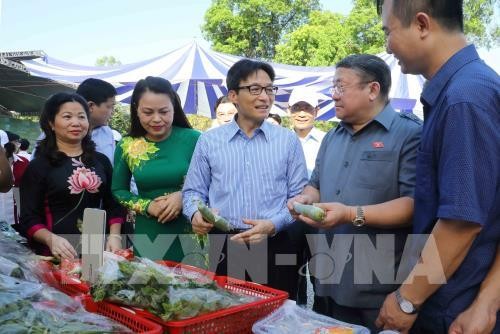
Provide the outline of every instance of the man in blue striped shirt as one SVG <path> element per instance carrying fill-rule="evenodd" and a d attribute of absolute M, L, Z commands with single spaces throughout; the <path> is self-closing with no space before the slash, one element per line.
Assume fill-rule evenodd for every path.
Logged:
<path fill-rule="evenodd" d="M 267 268 L 267 277 L 256 279 L 261 283 L 266 283 L 274 287 L 286 290 L 291 293 L 291 299 L 295 297 L 297 271 L 295 267 L 296 258 L 280 255 L 295 253 L 288 236 L 287 229 L 294 221 L 289 212 L 286 205 L 288 199 L 300 193 L 307 183 L 307 171 L 304 155 L 300 142 L 295 134 L 289 130 L 265 122 L 275 97 L 278 88 L 272 85 L 275 75 L 272 67 L 266 63 L 244 59 L 234 64 L 228 72 L 227 78 L 228 98 L 237 106 L 238 112 L 233 122 L 207 132 L 200 137 L 194 152 L 183 189 L 183 212 L 192 223 L 194 232 L 201 235 L 209 233 L 214 234 L 220 233 L 209 223 L 203 219 L 196 206 L 196 200 L 200 200 L 218 211 L 221 216 L 227 219 L 237 234 L 231 236 L 227 246 L 229 253 L 222 256 L 223 261 L 218 265 L 217 274 L 239 275 L 231 267 L 231 262 L 241 265 L 241 261 L 247 261 L 249 267 L 257 264 L 262 268 Z M 231 244 L 237 243 L 247 245 L 267 245 L 266 256 L 251 256 L 251 258 L 241 258 L 242 254 L 231 254 Z M 211 259 L 219 259 L 220 255 L 216 246 L 212 243 L 210 247 Z M 264 266 L 266 260 L 269 266 Z"/>

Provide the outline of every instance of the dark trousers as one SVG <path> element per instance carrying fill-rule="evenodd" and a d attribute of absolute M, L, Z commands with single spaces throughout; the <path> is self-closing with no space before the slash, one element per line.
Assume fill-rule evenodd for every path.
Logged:
<path fill-rule="evenodd" d="M 215 271 L 217 275 L 226 276 L 262 284 L 277 289 L 288 292 L 290 299 L 295 299 L 297 295 L 298 268 L 297 259 L 297 250 L 285 230 L 259 243 L 250 245 L 233 242 L 229 239 L 235 234 L 230 234 L 217 230 L 212 230 L 209 235 L 210 240 L 209 255 L 209 271 Z"/>
<path fill-rule="evenodd" d="M 330 297 L 325 297 L 315 296 L 313 310 L 318 313 L 322 314 L 347 323 L 361 325 L 368 328 L 373 333 L 378 333 L 379 329 L 375 326 L 375 321 L 377 318 L 379 313 L 379 309 L 367 308 L 355 308 L 339 305 Z"/>
<path fill-rule="evenodd" d="M 412 334 L 444 334 L 448 333 L 447 326 L 444 318 L 438 318 L 434 316 L 429 315 L 424 312 L 420 312 L 410 332 Z"/>
<path fill-rule="evenodd" d="M 296 298 L 290 298 L 296 300 L 298 305 L 307 305 L 307 283 L 306 268 L 311 257 L 311 252 L 307 240 L 307 235 L 317 233 L 317 230 L 310 226 L 300 221 L 295 221 L 286 231 L 289 236 L 292 245 L 297 251 L 297 265 L 299 272 L 297 294 Z M 310 280 L 314 290 L 314 279 L 311 275 Z"/>

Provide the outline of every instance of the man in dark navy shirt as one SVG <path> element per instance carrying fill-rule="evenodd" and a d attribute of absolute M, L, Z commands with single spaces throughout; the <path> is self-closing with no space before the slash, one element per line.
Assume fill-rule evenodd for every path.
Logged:
<path fill-rule="evenodd" d="M 499 332 L 500 324 L 495 320 L 499 307 L 498 294 L 500 281 L 487 280 L 488 290 L 481 285 L 491 268 L 496 256 L 500 233 L 500 87 L 498 75 L 480 59 L 473 44 L 468 46 L 463 31 L 463 17 L 462 0 L 424 1 L 385 0 L 382 6 L 383 29 L 387 39 L 387 50 L 397 57 L 404 73 L 423 74 L 427 81 L 421 99 L 424 109 L 424 124 L 421 143 L 417 158 L 417 177 L 415 189 L 414 233 L 430 235 L 421 253 L 421 260 L 413 269 L 401 288 L 387 297 L 381 310 L 377 323 L 384 328 L 396 329 L 404 333 L 412 328 L 413 333 L 445 333 L 457 316 L 470 307 L 476 297 L 484 291 L 497 291 L 480 302 L 488 312 L 475 312 L 483 318 L 473 332 Z"/>

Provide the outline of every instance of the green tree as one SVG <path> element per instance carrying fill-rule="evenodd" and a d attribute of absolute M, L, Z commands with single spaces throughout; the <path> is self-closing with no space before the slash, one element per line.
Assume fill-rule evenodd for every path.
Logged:
<path fill-rule="evenodd" d="M 276 47 L 276 55 L 274 59 L 275 62 L 282 63 L 305 66 L 328 66 L 333 64 L 337 61 L 352 53 L 353 45 L 353 41 L 350 39 L 349 32 L 345 24 L 345 16 L 336 13 L 315 11 L 311 13 L 309 23 L 304 25 L 285 37 L 286 42 Z"/>
<path fill-rule="evenodd" d="M 108 66 L 112 66 L 121 65 L 121 62 L 113 56 L 102 56 L 97 59 L 95 65 L 98 66 L 104 66 L 104 67 Z"/>
<path fill-rule="evenodd" d="M 203 36 L 212 43 L 212 48 L 217 51 L 254 58 L 273 59 L 275 54 L 275 46 L 279 44 L 285 34 L 290 33 L 308 21 L 309 13 L 320 8 L 319 0 L 212 0 L 212 4 L 205 14 L 205 21 L 202 27 Z"/>
<path fill-rule="evenodd" d="M 350 13 L 346 16 L 325 11 L 321 12 L 311 12 L 308 22 L 284 37 L 284 42 L 276 47 L 276 55 L 273 61 L 289 64 L 307 66 L 330 66 L 346 56 L 351 54 L 364 53 L 376 54 L 384 51 L 384 37 L 381 28 L 381 21 L 376 12 L 375 2 L 371 0 L 354 0 L 354 6 Z M 495 4 L 494 0 L 464 0 L 464 8 L 465 32 L 469 40 L 477 45 L 490 47 L 497 45 L 500 40 L 500 29 L 497 23 L 487 24 L 494 21 L 494 12 Z"/>
<path fill-rule="evenodd" d="M 355 0 L 353 8 L 346 18 L 345 23 L 349 32 L 349 36 L 353 39 L 352 47 L 353 49 L 351 53 L 365 53 L 374 54 L 379 53 L 384 50 L 385 41 L 384 34 L 382 30 L 382 26 L 381 21 L 377 14 L 376 6 L 372 0 Z"/>
<path fill-rule="evenodd" d="M 479 46 L 483 46 L 489 48 L 493 46 L 498 46 L 500 41 L 500 29 L 495 17 L 495 5 L 498 12 L 500 9 L 500 4 L 498 1 L 490 0 L 464 0 L 464 29 L 469 41 L 474 43 Z"/>
<path fill-rule="evenodd" d="M 119 132 L 124 136 L 130 129 L 130 116 L 129 107 L 125 105 L 120 103 L 116 103 L 112 117 L 109 123 L 110 127 L 111 127 Z"/>
<path fill-rule="evenodd" d="M 382 51 L 384 46 L 384 38 L 379 17 L 377 16 L 376 7 L 372 0 L 355 0 L 353 8 L 347 16 L 341 14 L 324 11 L 311 12 L 309 22 L 291 33 L 285 36 L 283 44 L 277 46 L 275 61 L 285 63 L 304 66 L 328 66 L 333 65 L 341 59 L 351 54 L 362 53 L 378 53 Z"/>

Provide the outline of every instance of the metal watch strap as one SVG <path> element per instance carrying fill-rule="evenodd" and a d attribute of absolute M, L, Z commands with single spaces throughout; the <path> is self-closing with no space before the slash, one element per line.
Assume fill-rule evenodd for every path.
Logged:
<path fill-rule="evenodd" d="M 366 222 L 365 220 L 364 211 L 362 207 L 361 206 L 357 206 L 356 209 L 356 216 L 352 222 L 354 226 L 359 227 L 363 226 Z"/>
<path fill-rule="evenodd" d="M 414 314 L 418 313 L 418 308 L 413 304 L 402 296 L 399 289 L 398 288 L 395 292 L 396 299 L 399 305 L 402 312 L 406 314 Z"/>

